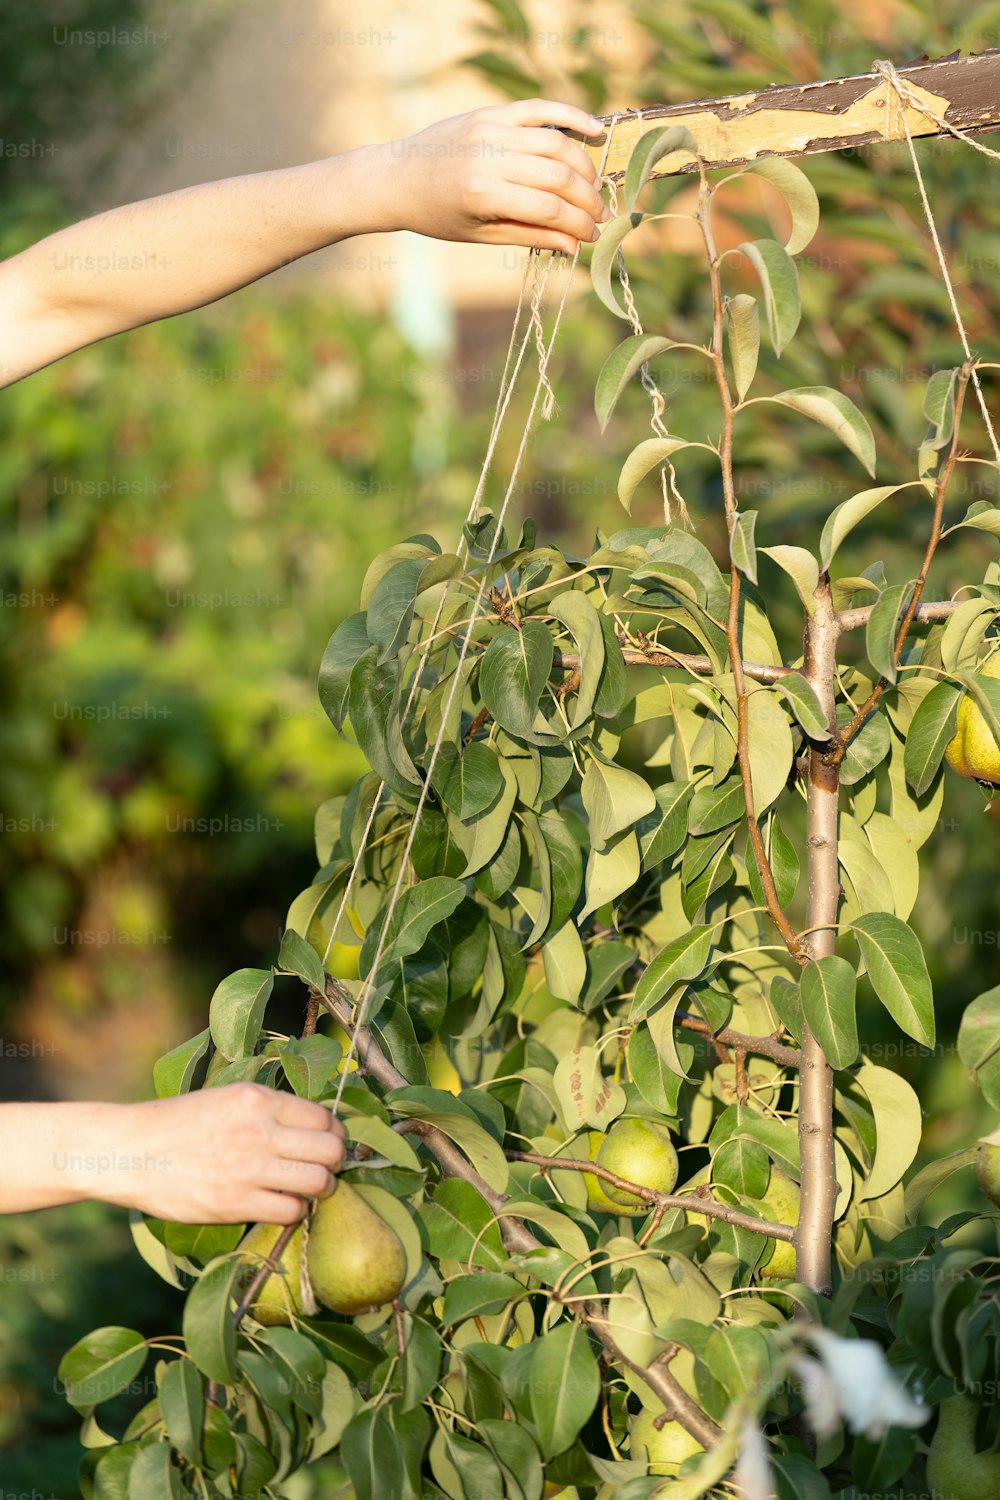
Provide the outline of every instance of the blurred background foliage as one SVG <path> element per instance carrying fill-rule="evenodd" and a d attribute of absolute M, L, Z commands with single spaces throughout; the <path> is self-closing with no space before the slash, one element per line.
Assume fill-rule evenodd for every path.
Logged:
<path fill-rule="evenodd" d="M 359 774 L 360 756 L 327 725 L 313 690 L 327 636 L 355 604 L 368 560 L 397 539 L 425 530 L 452 545 L 478 477 L 510 327 L 463 310 L 454 347 L 434 359 L 414 352 L 394 322 L 303 280 L 291 289 L 252 288 L 215 307 L 86 350 L 0 395 L 0 876 L 4 892 L 0 1009 L 3 1097 L 144 1096 L 153 1059 L 202 1025 L 214 984 L 235 966 L 271 963 L 289 903 L 313 875 L 312 812 Z M 870 70 L 872 60 L 985 49 L 1000 39 L 1000 4 L 972 8 L 948 0 L 837 5 L 822 0 L 577 3 L 578 31 L 556 58 L 539 15 L 508 0 L 453 0 L 479 23 L 483 43 L 468 64 L 511 98 L 539 92 L 604 111 Z M 912 476 L 927 376 L 962 357 L 903 145 L 804 158 L 824 208 L 819 236 L 800 259 L 804 327 L 779 364 L 762 351 L 762 372 L 781 385 L 837 384 L 869 414 L 879 442 L 879 483 Z M 122 1214 L 91 1206 L 0 1221 L 4 1311 L 0 1365 L 0 1470 L 8 1487 L 75 1496 L 76 1424 L 52 1382 L 59 1355 L 94 1322 L 94 1307 L 150 1332 L 171 1326 L 175 1300 L 133 1253 Z M 165 11 L 143 0 L 52 0 L 6 11 L 0 61 L 0 132 L 5 142 L 58 141 L 88 122 L 94 172 L 192 58 L 225 43 L 227 4 L 208 5 L 167 69 L 155 48 L 57 47 L 52 28 L 157 25 Z M 943 818 L 924 855 L 920 902 L 914 915 L 940 996 L 942 1043 L 934 1056 L 903 1046 L 897 1063 L 919 1090 L 926 1112 L 925 1159 L 962 1146 L 987 1127 L 952 1048 L 963 1004 L 996 980 L 998 822 L 979 787 L 949 778 Z M 583 271 L 553 358 L 558 413 L 534 435 L 514 508 L 569 551 L 626 524 L 614 492 L 620 460 L 646 432 L 645 396 L 630 390 L 603 439 L 593 416 L 593 380 L 624 329 L 588 295 Z M 738 456 L 743 500 L 761 511 L 758 541 L 814 545 L 825 514 L 865 482 L 824 430 L 774 414 L 748 420 Z M 982 189 L 990 164 L 950 140 L 917 146 L 976 351 L 997 359 L 1000 198 Z M 632 254 L 632 282 L 646 328 L 682 339 L 705 337 L 706 303 L 702 262 L 692 245 L 653 228 Z M 5 148 L 0 157 L 0 253 L 7 256 L 76 216 L 74 194 L 45 157 Z M 843 552 L 858 571 L 880 557 L 891 583 L 913 576 L 924 544 L 926 505 L 896 496 Z M 671 426 L 714 425 L 714 397 L 693 364 L 662 367 Z M 714 478 L 693 453 L 677 472 L 701 537 L 723 559 L 722 509 Z M 927 597 L 943 597 L 982 574 L 995 542 L 964 532 L 944 546 Z M 783 230 L 778 200 L 737 187 L 721 242 Z M 995 490 L 992 470 L 970 466 L 952 490 L 951 519 Z M 507 420 L 486 496 L 497 501 L 523 426 L 524 404 Z M 635 34 L 627 81 L 607 65 L 609 15 Z M 939 1216 L 963 1204 L 959 1177 L 931 1203 Z M 970 449 L 988 452 L 974 401 L 965 416 Z M 681 208 L 692 184 L 680 177 L 656 188 Z M 747 273 L 735 268 L 732 289 L 754 289 Z M 868 1047 L 899 1042 L 869 1027 Z M 784 640 L 795 655 L 790 607 Z"/>

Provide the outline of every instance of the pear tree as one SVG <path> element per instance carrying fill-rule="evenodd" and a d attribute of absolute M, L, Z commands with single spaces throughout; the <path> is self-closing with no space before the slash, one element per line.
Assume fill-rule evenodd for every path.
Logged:
<path fill-rule="evenodd" d="M 1000 683 L 994 666 L 1000 603 L 1000 511 L 983 501 L 958 516 L 948 488 L 970 453 L 975 360 L 931 374 L 922 406 L 926 429 L 903 480 L 880 483 L 873 431 L 863 411 L 832 383 L 782 387 L 758 369 L 763 336 L 778 362 L 803 318 L 796 259 L 817 230 L 819 205 L 807 174 L 778 157 L 748 163 L 786 199 L 792 232 L 717 249 L 712 211 L 737 173 L 709 172 L 688 133 L 663 127 L 642 136 L 590 267 L 594 296 L 630 329 L 608 354 L 594 392 L 597 422 L 617 442 L 622 396 L 639 380 L 653 401 L 653 432 L 627 452 L 618 487 L 629 522 L 579 557 L 495 509 L 473 514 L 454 553 L 432 535 L 409 536 L 371 562 L 357 610 L 335 628 L 321 664 L 318 693 L 334 728 L 355 738 L 371 769 L 316 814 L 317 876 L 292 902 L 272 969 L 241 969 L 218 984 L 205 1029 L 156 1064 L 161 1096 L 248 1078 L 328 1104 L 344 1122 L 351 1151 L 336 1188 L 298 1228 L 134 1223 L 138 1252 L 185 1297 L 182 1341 L 119 1327 L 99 1328 L 67 1353 L 59 1374 L 85 1425 L 81 1488 L 88 1497 L 472 1497 L 695 1500 L 702 1495 L 853 1496 L 943 1488 L 955 1500 L 996 1493 L 1000 1415 L 985 1396 L 1000 1369 L 995 1142 L 913 1169 L 921 1134 L 921 1103 L 906 1080 L 865 1050 L 875 1013 L 921 1049 L 936 1046 L 935 994 L 910 913 L 952 773 L 1000 784 Z M 667 151 L 690 152 L 705 273 L 702 339 L 643 330 L 626 274 L 630 235 L 649 222 L 650 170 Z M 839 444 L 856 491 L 832 510 L 810 547 L 788 545 L 766 514 L 739 504 L 733 461 L 763 408 Z M 867 516 L 896 507 L 914 544 L 908 576 L 844 572 L 840 548 Z M 992 1106 L 1000 1110 L 1000 988 L 970 1004 L 958 1042 L 961 1060 Z M 922 1223 L 928 1195 L 979 1158 L 986 1251 L 969 1241 L 970 1215 Z M 715 401 L 711 430 L 671 431 L 657 380 L 697 367 Z M 985 568 L 945 600 L 926 597 L 933 559 L 959 527 L 981 536 Z M 123 1430 L 105 1430 L 98 1409 L 147 1371 L 149 1397 Z M 267 1011 L 276 980 L 302 995 L 299 1034 L 277 1031 Z M 725 555 L 712 553 L 697 528 L 712 503 L 725 513 Z M 731 288 L 737 254 L 756 277 L 755 293 Z M 656 524 L 634 523 L 631 508 L 656 504 Z"/>

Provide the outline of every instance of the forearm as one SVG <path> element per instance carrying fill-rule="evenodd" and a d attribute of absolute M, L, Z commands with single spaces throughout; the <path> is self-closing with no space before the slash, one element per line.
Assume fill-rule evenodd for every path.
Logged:
<path fill-rule="evenodd" d="M 4 1163 L 0 1176 L 0 1213 L 20 1212 L 100 1197 L 113 1202 L 116 1196 L 115 1185 L 134 1169 L 126 1164 L 127 1146 L 121 1146 L 122 1106 L 103 1103 L 58 1102 L 54 1103 L 12 1103 L 0 1105 L 0 1138 Z"/>
<path fill-rule="evenodd" d="M 17 363 L 19 326 L 32 347 L 24 363 L 36 368 L 73 348 L 140 325 L 210 303 L 311 252 L 357 234 L 396 227 L 389 181 L 390 146 L 373 146 L 306 165 L 203 184 L 108 211 L 49 236 L 0 267 L 0 322 L 3 326 L 5 374 Z"/>

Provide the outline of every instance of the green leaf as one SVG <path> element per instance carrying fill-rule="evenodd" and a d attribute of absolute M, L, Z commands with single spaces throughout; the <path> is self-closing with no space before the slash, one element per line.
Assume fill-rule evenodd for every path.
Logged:
<path fill-rule="evenodd" d="M 386 931 L 380 970 L 419 951 L 435 926 L 452 914 L 466 897 L 466 889 L 463 881 L 443 876 L 435 876 L 420 881 L 403 892 Z M 359 972 L 367 973 L 374 959 L 378 938 L 378 926 L 373 924 L 366 935 L 359 963 Z"/>
<path fill-rule="evenodd" d="M 634 886 L 640 876 L 641 868 L 638 841 L 634 829 L 628 829 L 611 837 L 599 848 L 591 848 L 587 863 L 585 886 L 586 895 L 584 905 L 577 919 L 579 923 L 606 903 L 615 901 Z"/>
<path fill-rule="evenodd" d="M 325 988 L 325 972 L 323 963 L 319 956 L 309 943 L 294 930 L 287 929 L 283 935 L 279 951 L 277 966 L 280 970 L 295 974 L 307 984 L 322 993 Z"/>
<path fill-rule="evenodd" d="M 403 741 L 400 712 L 402 665 L 398 658 L 378 664 L 375 647 L 371 647 L 358 661 L 351 675 L 349 691 L 349 708 L 351 723 L 359 745 L 372 768 L 386 785 L 404 797 L 413 797 L 420 778 Z"/>
<path fill-rule="evenodd" d="M 444 1178 L 434 1189 L 433 1196 L 423 1203 L 417 1214 L 426 1229 L 430 1252 L 436 1257 L 484 1267 L 488 1270 L 499 1270 L 507 1262 L 499 1227 L 492 1211 L 481 1196 L 471 1184 L 459 1178 Z"/>
<path fill-rule="evenodd" d="M 298 1096 L 317 1101 L 331 1080 L 343 1056 L 343 1049 L 336 1040 L 319 1032 L 303 1038 L 291 1038 L 281 1046 L 281 1065 L 286 1078 Z"/>
<path fill-rule="evenodd" d="M 800 986 L 782 975 L 776 975 L 771 982 L 768 994 L 769 1001 L 778 1019 L 796 1040 L 800 1040 L 802 1035 L 803 1021 Z"/>
<path fill-rule="evenodd" d="M 169 1444 L 159 1441 L 152 1441 L 140 1447 L 129 1470 L 128 1481 L 129 1500 L 185 1500 L 185 1494 L 178 1469 L 174 1466 Z"/>
<path fill-rule="evenodd" d="M 796 720 L 810 739 L 824 741 L 832 737 L 826 718 L 813 687 L 800 673 L 794 672 L 780 678 L 774 685 L 774 691 L 786 699 Z"/>
<path fill-rule="evenodd" d="M 459 1146 L 486 1183 L 496 1191 L 505 1191 L 509 1176 L 508 1165 L 501 1148 L 467 1104 L 443 1090 L 419 1086 L 411 1086 L 394 1090 L 387 1096 L 387 1102 L 397 1115 L 418 1119 L 435 1126 Z"/>
<path fill-rule="evenodd" d="M 730 538 L 730 556 L 735 567 L 749 578 L 753 583 L 757 583 L 757 563 L 754 539 L 754 533 L 758 515 L 757 511 L 748 511 L 739 513 Z"/>
<path fill-rule="evenodd" d="M 646 1015 L 675 985 L 698 977 L 707 966 L 712 948 L 713 928 L 706 926 L 695 926 L 668 944 L 647 966 L 638 984 L 629 1019 L 634 1021 Z"/>
<path fill-rule="evenodd" d="M 811 242 L 819 225 L 819 202 L 813 185 L 802 169 L 786 158 L 774 156 L 758 156 L 743 169 L 763 178 L 778 188 L 786 202 L 792 217 L 792 229 L 784 247 L 790 255 L 797 254 Z"/>
<path fill-rule="evenodd" d="M 636 143 L 629 158 L 625 178 L 625 201 L 627 210 L 633 210 L 637 196 L 649 178 L 654 166 L 667 154 L 684 152 L 697 157 L 697 148 L 694 137 L 686 127 L 681 125 L 668 125 L 653 128 L 643 133 Z"/>
<path fill-rule="evenodd" d="M 903 761 L 906 780 L 919 798 L 927 790 L 938 771 L 946 748 L 956 731 L 957 709 L 962 696 L 961 689 L 952 682 L 940 681 L 934 685 L 921 701 L 914 713 L 906 735 Z"/>
<path fill-rule="evenodd" d="M 588 758 L 581 789 L 582 800 L 590 822 L 590 834 L 593 848 L 601 848 L 614 835 L 632 827 L 657 807 L 655 793 L 645 779 L 593 751 Z"/>
<path fill-rule="evenodd" d="M 468 1318 L 499 1312 L 524 1294 L 524 1287 L 512 1276 L 497 1272 L 481 1271 L 474 1274 L 461 1276 L 448 1283 L 445 1293 L 442 1314 L 442 1323 L 447 1327 Z"/>
<path fill-rule="evenodd" d="M 325 651 L 319 672 L 318 691 L 321 704 L 338 731 L 342 731 L 347 712 L 348 694 L 351 675 L 358 660 L 369 648 L 365 612 L 350 615 L 333 633 Z"/>
<path fill-rule="evenodd" d="M 591 599 L 579 590 L 568 590 L 558 595 L 548 606 L 548 612 L 571 632 L 581 658 L 580 680 L 571 727 L 577 728 L 592 716 L 605 663 L 605 639 L 600 616 Z"/>
<path fill-rule="evenodd" d="M 403 1495 L 403 1469 L 400 1445 L 385 1417 L 379 1409 L 369 1407 L 357 1412 L 343 1431 L 340 1448 L 340 1456 L 350 1482 L 353 1500 L 380 1500 Z"/>
<path fill-rule="evenodd" d="M 144 1366 L 148 1352 L 146 1341 L 139 1332 L 119 1326 L 106 1326 L 95 1330 L 76 1343 L 64 1356 L 58 1368 L 58 1377 L 65 1389 L 66 1398 L 78 1411 L 93 1407 L 114 1397 L 131 1382 Z"/>
<path fill-rule="evenodd" d="M 611 278 L 622 242 L 631 230 L 639 225 L 645 216 L 637 211 L 616 217 L 606 223 L 592 252 L 590 267 L 591 280 L 598 299 L 613 313 L 622 319 L 629 320 L 629 314 L 623 305 L 619 303 L 613 291 Z"/>
<path fill-rule="evenodd" d="M 819 566 L 812 554 L 807 549 L 787 544 L 758 549 L 762 553 L 770 557 L 791 577 L 801 600 L 809 615 L 814 615 L 816 606 L 814 594 L 819 582 Z"/>
<path fill-rule="evenodd" d="M 737 775 L 729 778 L 718 786 L 701 785 L 691 799 L 688 817 L 688 832 L 693 836 L 700 836 L 717 831 L 739 821 L 745 815 L 745 802 L 741 778 Z"/>
<path fill-rule="evenodd" d="M 880 594 L 873 607 L 866 626 L 866 650 L 869 661 L 879 675 L 894 684 L 897 676 L 896 641 L 901 620 L 912 596 L 913 586 L 910 582 L 902 585 L 892 585 L 885 588 Z"/>
<path fill-rule="evenodd" d="M 495 803 L 505 788 L 505 781 L 496 754 L 488 744 L 476 740 L 462 749 L 455 743 L 442 743 L 435 761 L 432 784 L 445 806 L 453 811 L 465 822 L 478 817 Z"/>
<path fill-rule="evenodd" d="M 760 331 L 759 309 L 757 299 L 749 294 L 739 294 L 727 299 L 725 307 L 727 332 L 735 385 L 739 402 L 744 399 L 756 372 L 759 357 Z"/>
<path fill-rule="evenodd" d="M 936 370 L 930 377 L 926 387 L 922 411 L 930 426 L 930 430 L 924 442 L 933 449 L 940 449 L 950 441 L 953 432 L 958 368 Z"/>
<path fill-rule="evenodd" d="M 687 441 L 679 438 L 668 437 L 647 439 L 640 443 L 632 450 L 621 471 L 618 483 L 618 497 L 625 510 L 630 513 L 633 496 L 640 482 L 649 472 L 682 448 L 690 446 Z"/>
<path fill-rule="evenodd" d="M 1000 509 L 990 506 L 987 502 L 979 501 L 970 506 L 966 514 L 957 526 L 980 530 L 1000 538 Z"/>
<path fill-rule="evenodd" d="M 571 1132 L 585 1127 L 604 1131 L 625 1109 L 627 1097 L 624 1089 L 603 1074 L 601 1049 L 588 1045 L 576 1045 L 558 1063 L 553 1076 L 553 1083 L 565 1124 Z"/>
<path fill-rule="evenodd" d="M 485 1418 L 479 1422 L 479 1429 L 504 1471 L 510 1500 L 542 1500 L 544 1485 L 544 1473 L 538 1449 L 529 1433 L 514 1422 L 491 1418 Z"/>
<path fill-rule="evenodd" d="M 222 1384 L 230 1384 L 237 1379 L 236 1350 L 236 1337 L 233 1321 L 232 1307 L 237 1279 L 245 1273 L 245 1264 L 229 1255 L 210 1264 L 188 1294 L 183 1314 L 183 1333 L 188 1353 L 198 1368 L 205 1376 Z"/>
<path fill-rule="evenodd" d="M 770 338 L 775 354 L 779 357 L 797 329 L 801 314 L 801 299 L 797 272 L 794 262 L 784 248 L 773 240 L 765 238 L 742 243 L 737 248 L 748 257 L 758 274 L 764 295 L 765 314 Z"/>
<path fill-rule="evenodd" d="M 589 1418 L 600 1394 L 600 1378 L 596 1361 L 585 1329 L 576 1320 L 570 1320 L 532 1342 L 528 1376 L 531 1408 L 539 1446 L 546 1461 L 568 1448 Z"/>
<path fill-rule="evenodd" d="M 805 1020 L 820 1043 L 832 1068 L 843 1069 L 851 1066 L 859 1054 L 856 1012 L 856 976 L 853 966 L 843 958 L 832 955 L 808 963 L 802 970 L 800 985 L 801 1006 Z"/>
<path fill-rule="evenodd" d="M 966 1007 L 958 1032 L 958 1055 L 964 1066 L 973 1074 L 988 1103 L 996 1110 L 1000 1110 L 1000 987 L 996 987 L 980 995 Z"/>
<path fill-rule="evenodd" d="M 908 483 L 876 487 L 859 492 L 836 507 L 824 524 L 820 547 L 821 567 L 827 571 L 833 558 L 847 534 L 866 516 L 890 495 L 903 488 L 910 487 L 920 481 L 913 481 Z"/>
<path fill-rule="evenodd" d="M 875 992 L 902 1030 L 923 1046 L 933 1049 L 935 1040 L 935 1022 L 932 988 L 924 956 L 918 939 L 910 927 L 894 915 L 886 912 L 872 912 L 857 918 L 850 924 L 856 936 Z"/>
<path fill-rule="evenodd" d="M 831 430 L 860 461 L 869 473 L 874 474 L 875 464 L 875 445 L 873 433 L 867 420 L 854 403 L 840 391 L 825 385 L 798 388 L 755 399 L 781 404 L 808 417 Z"/>
<path fill-rule="evenodd" d="M 219 983 L 211 999 L 209 1014 L 211 1037 L 218 1049 L 230 1062 L 252 1055 L 259 1035 L 267 1002 L 273 987 L 273 975 L 271 971 L 247 968 L 238 970 Z"/>
<path fill-rule="evenodd" d="M 205 1409 L 205 1395 L 202 1377 L 190 1359 L 183 1358 L 166 1365 L 159 1379 L 159 1403 L 170 1444 L 190 1463 L 196 1465 L 200 1463 Z"/>
<path fill-rule="evenodd" d="M 615 348 L 605 362 L 598 376 L 595 387 L 595 411 L 601 432 L 605 430 L 619 398 L 626 385 L 645 363 L 675 346 L 676 341 L 658 335 L 637 334 L 628 337 Z"/>
<path fill-rule="evenodd" d="M 860 1200 L 879 1199 L 899 1181 L 914 1159 L 918 1150 L 923 1126 L 920 1102 L 912 1087 L 893 1070 L 881 1068 L 864 1059 L 856 1075 L 857 1082 L 867 1097 L 875 1121 L 876 1143 L 872 1168 L 855 1195 Z"/>
<path fill-rule="evenodd" d="M 153 1068 L 153 1079 L 157 1097 L 173 1097 L 189 1091 L 198 1064 L 208 1051 L 211 1036 L 210 1029 L 207 1027 L 195 1036 L 170 1051 L 157 1060 Z"/>
<path fill-rule="evenodd" d="M 554 648 L 550 631 L 542 622 L 529 619 L 520 630 L 504 629 L 494 636 L 481 661 L 479 676 L 479 690 L 484 704 L 498 724 L 510 734 L 520 738 L 530 738 L 539 709 L 539 700 L 551 673 Z"/>
<path fill-rule="evenodd" d="M 382 577 L 373 590 L 366 610 L 366 630 L 370 642 L 377 647 L 378 655 L 377 659 L 380 664 L 397 655 L 406 643 L 413 616 L 418 587 L 426 565 L 426 556 L 398 561 Z"/>

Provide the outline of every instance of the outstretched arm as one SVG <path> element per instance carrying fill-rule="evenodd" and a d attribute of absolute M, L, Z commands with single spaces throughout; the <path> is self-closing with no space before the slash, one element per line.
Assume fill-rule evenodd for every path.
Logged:
<path fill-rule="evenodd" d="M 307 1198 L 327 1195 L 344 1160 L 344 1129 L 327 1108 L 294 1095 L 246 1082 L 140 1103 L 13 1103 L 0 1105 L 0 1132 L 5 1162 L 0 1181 L 0 1213 L 12 1213 L 91 1199 L 140 1210 L 156 1217 L 187 1223 L 296 1222 L 304 1213 Z"/>
<path fill-rule="evenodd" d="M 574 251 L 579 241 L 592 242 L 605 215 L 595 167 L 581 147 L 550 125 L 596 136 L 604 127 L 581 109 L 545 100 L 531 100 L 477 110 L 444 120 L 411 137 L 362 148 L 307 165 L 207 183 L 114 209 L 59 231 L 0 264 L 0 386 L 7 385 L 73 351 L 110 335 L 210 303 L 313 251 L 361 233 L 406 229 L 437 238 Z"/>

